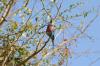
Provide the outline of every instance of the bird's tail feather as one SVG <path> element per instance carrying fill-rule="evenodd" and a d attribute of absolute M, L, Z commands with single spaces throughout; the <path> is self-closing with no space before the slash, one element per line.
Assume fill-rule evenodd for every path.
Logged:
<path fill-rule="evenodd" d="M 54 40 L 52 40 L 52 46 L 54 49 Z"/>

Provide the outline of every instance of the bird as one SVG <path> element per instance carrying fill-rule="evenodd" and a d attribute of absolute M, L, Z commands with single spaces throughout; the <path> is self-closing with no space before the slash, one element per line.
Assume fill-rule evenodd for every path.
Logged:
<path fill-rule="evenodd" d="M 55 36 L 54 35 L 55 27 L 52 23 L 52 21 L 50 21 L 47 26 L 46 33 L 52 41 L 53 46 L 54 48 L 54 42 Z"/>

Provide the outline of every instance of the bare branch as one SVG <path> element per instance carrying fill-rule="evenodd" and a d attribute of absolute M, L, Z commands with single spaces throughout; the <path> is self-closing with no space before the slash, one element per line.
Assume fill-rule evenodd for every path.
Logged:
<path fill-rule="evenodd" d="M 12 6 L 14 2 L 14 0 L 10 0 L 6 7 L 5 11 L 3 15 L 0 19 L 0 27 L 2 25 L 9 13 Z"/>

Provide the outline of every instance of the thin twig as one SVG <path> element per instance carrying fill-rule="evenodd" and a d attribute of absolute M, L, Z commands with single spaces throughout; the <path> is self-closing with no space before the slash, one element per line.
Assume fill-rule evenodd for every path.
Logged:
<path fill-rule="evenodd" d="M 75 35 L 66 41 L 62 41 L 60 44 L 56 44 L 58 45 L 57 48 L 53 49 L 54 51 L 51 50 L 50 52 L 46 54 L 43 58 L 44 59 L 48 56 L 52 54 L 53 52 L 57 52 L 59 49 L 63 47 L 65 43 L 67 43 L 71 42 L 76 39 L 77 39 L 83 35 L 88 28 L 94 21 L 97 17 L 99 15 L 96 15 L 89 23 L 84 29 L 82 32 L 76 35 Z M 41 60 L 38 65 L 39 65 L 43 62 Z"/>

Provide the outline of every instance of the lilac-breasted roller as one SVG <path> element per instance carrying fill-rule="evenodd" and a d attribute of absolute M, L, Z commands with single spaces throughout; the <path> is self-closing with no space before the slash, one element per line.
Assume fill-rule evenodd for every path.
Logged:
<path fill-rule="evenodd" d="M 53 46 L 54 48 L 54 39 L 55 39 L 54 35 L 55 27 L 52 23 L 51 21 L 50 23 L 48 23 L 46 31 L 46 33 L 52 41 Z"/>

